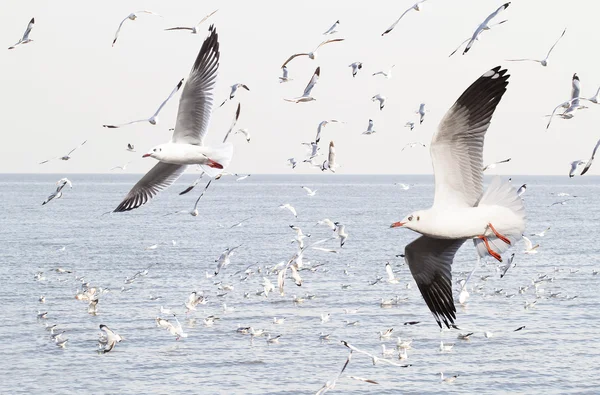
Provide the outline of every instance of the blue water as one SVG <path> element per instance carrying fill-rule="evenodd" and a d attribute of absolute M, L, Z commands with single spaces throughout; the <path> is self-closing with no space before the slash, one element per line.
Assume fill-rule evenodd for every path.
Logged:
<path fill-rule="evenodd" d="M 457 305 L 457 323 L 462 333 L 475 332 L 470 341 L 457 340 L 458 330 L 441 332 L 423 301 L 403 259 L 396 257 L 417 234 L 405 229 L 389 229 L 389 225 L 413 210 L 430 207 L 433 196 L 432 176 L 252 176 L 240 182 L 225 178 L 213 183 L 199 204 L 199 216 L 164 214 L 191 209 L 204 183 L 186 196 L 177 196 L 195 177 L 189 174 L 142 208 L 129 213 L 100 215 L 115 208 L 139 175 L 72 175 L 73 190 L 65 190 L 63 198 L 40 206 L 61 175 L 0 175 L 1 303 L 2 393 L 146 393 L 273 394 L 314 393 L 327 381 L 335 377 L 349 354 L 339 339 L 379 355 L 382 343 L 393 349 L 397 337 L 380 342 L 377 333 L 391 327 L 402 339 L 413 339 L 413 348 L 408 351 L 409 369 L 373 363 L 365 355 L 355 354 L 345 373 L 376 380 L 379 386 L 341 377 L 332 393 L 372 394 L 422 393 L 598 393 L 600 352 L 594 340 L 600 328 L 598 283 L 600 266 L 597 239 L 600 218 L 599 177 L 514 177 L 514 184 L 526 183 L 527 233 L 539 232 L 551 225 L 545 237 L 530 237 L 541 246 L 537 255 L 524 255 L 522 242 L 514 247 L 516 265 L 502 280 L 492 259 L 480 266 L 468 286 L 471 295 L 464 307 Z M 306 243 L 332 236 L 328 228 L 314 225 L 325 217 L 345 224 L 349 237 L 342 250 L 333 239 L 322 246 L 340 250 L 337 254 L 307 249 L 305 267 L 321 265 L 318 269 L 301 271 L 304 282 L 300 288 L 287 278 L 283 297 L 276 290 L 267 297 L 256 295 L 265 275 L 277 286 L 277 275 L 269 272 L 278 262 L 290 260 L 296 250 L 290 223 L 313 235 Z M 458 295 L 457 279 L 464 279 L 477 262 L 471 243 L 465 243 L 452 265 L 456 300 Z M 154 322 L 161 305 L 176 312 L 188 337 L 178 341 Z M 87 303 L 75 299 L 81 276 L 93 286 L 110 289 L 100 296 L 97 316 L 87 314 Z M 125 338 L 112 352 L 100 356 L 96 351 L 100 324 L 105 324 Z M 264 337 L 254 338 L 236 333 L 239 324 L 281 335 L 280 343 L 268 345 Z M 215 260 L 225 248 L 241 245 L 216 280 L 204 274 L 215 270 Z M 203 291 L 210 301 L 186 316 L 183 304 L 192 290 Z M 64 350 L 54 345 L 44 324 L 57 324 L 69 342 Z M 385 276 L 385 263 L 390 261 L 401 283 L 368 285 L 378 276 Z M 517 290 L 543 273 L 554 279 L 540 284 L 537 296 L 532 285 L 523 295 Z M 408 300 L 391 308 L 380 308 L 380 299 L 398 296 Z M 147 267 L 149 273 L 126 285 L 124 279 Z M 460 377 L 452 384 L 440 383 L 439 372 Z M 213 327 L 204 327 L 202 319 L 210 314 L 220 317 Z M 440 353 L 439 341 L 456 343 L 452 352 Z M 235 287 L 222 297 L 215 280 Z M 277 206 L 290 202 L 298 212 L 298 218 Z M 317 295 L 301 304 L 292 303 L 293 296 Z M 300 186 L 318 190 L 316 196 L 309 198 Z M 331 313 L 331 322 L 321 323 L 320 313 Z M 271 323 L 274 316 L 287 318 L 282 326 Z M 320 332 L 332 334 L 330 342 L 319 341 Z M 37 311 L 48 311 L 47 320 L 37 320 Z M 395 182 L 410 184 L 410 190 L 402 191 Z M 37 282 L 33 276 L 41 270 L 45 279 Z M 525 301 L 536 301 L 535 307 L 525 310 Z M 422 321 L 416 326 L 403 326 L 405 321 Z M 357 314 L 344 314 L 343 309 L 358 309 Z M 571 199 L 564 205 L 549 205 L 563 199 Z M 249 217 L 242 227 L 229 226 Z M 345 321 L 359 321 L 357 326 L 346 327 Z M 222 302 L 235 310 L 223 313 Z M 58 267 L 70 270 L 71 274 L 55 272 Z M 46 295 L 46 304 L 38 303 L 39 295 Z M 493 338 L 484 338 L 483 331 L 493 332 Z M 254 272 L 243 281 L 247 267 Z M 154 251 L 145 248 L 158 243 Z"/>

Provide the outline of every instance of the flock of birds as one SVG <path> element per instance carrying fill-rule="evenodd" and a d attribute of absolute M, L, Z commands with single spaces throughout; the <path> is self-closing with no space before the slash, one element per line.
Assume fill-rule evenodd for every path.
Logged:
<path fill-rule="evenodd" d="M 390 226 L 407 228 L 423 235 L 405 247 L 404 258 L 427 305 L 439 326 L 458 329 L 452 286 L 451 264 L 458 249 L 468 240 L 473 240 L 479 258 L 492 257 L 503 264 L 502 254 L 520 240 L 525 242 L 525 254 L 536 254 L 540 246 L 525 236 L 525 209 L 522 197 L 527 188 L 525 184 L 518 188 L 497 178 L 484 192 L 483 173 L 511 160 L 510 158 L 486 165 L 482 163 L 484 138 L 496 108 L 507 88 L 509 76 L 506 69 L 495 67 L 484 73 L 461 95 L 442 120 L 429 146 L 435 173 L 435 198 L 432 208 L 413 212 Z M 177 118 L 171 140 L 144 153 L 143 157 L 158 160 L 157 164 L 137 182 L 113 212 L 122 212 L 137 209 L 176 181 L 189 166 L 197 166 L 203 171 L 196 181 L 179 194 L 186 194 L 193 190 L 205 174 L 211 178 L 195 202 L 194 209 L 165 214 L 188 213 L 193 216 L 199 216 L 198 204 L 212 182 L 230 174 L 225 171 L 233 155 L 233 146 L 229 141 L 230 135 L 242 134 L 248 144 L 252 139 L 247 129 L 235 129 L 242 109 L 239 102 L 230 128 L 219 145 L 207 147 L 204 143 L 214 103 L 214 91 L 219 67 L 220 47 L 217 29 L 211 25 L 187 79 L 181 79 L 150 118 L 103 126 L 110 129 L 121 128 L 136 123 L 157 124 L 159 115 L 165 104 L 181 91 Z M 329 253 L 338 253 L 338 249 L 323 247 L 332 239 L 343 248 L 349 236 L 344 224 L 325 219 L 318 224 L 330 228 L 331 236 L 309 244 L 304 240 L 309 237 L 299 226 L 290 225 L 297 248 L 290 259 L 271 268 L 250 268 L 235 273 L 243 282 L 261 273 L 263 281 L 257 295 L 266 297 L 275 290 L 284 296 L 286 279 L 291 279 L 297 287 L 303 284 L 302 271 L 316 272 L 319 266 L 308 266 L 302 260 L 307 249 Z M 411 365 L 393 361 L 407 359 L 411 341 L 398 339 L 397 347 L 390 349 L 383 344 L 381 354 L 360 349 L 342 339 L 349 354 L 339 374 L 325 384 L 316 394 L 322 394 L 334 388 L 339 379 L 343 377 L 377 385 L 375 380 L 343 375 L 354 354 L 365 354 L 374 364 L 383 363 L 404 368 Z M 322 133 L 328 125 L 344 123 L 333 118 L 319 123 L 314 141 L 306 143 L 308 154 L 301 162 L 334 173 L 339 166 L 334 141 L 329 141 L 325 160 L 319 159 Z M 549 117 L 547 130 L 556 116 L 568 120 L 587 107 L 583 103 L 598 104 L 599 89 L 593 97 L 581 98 L 580 78 L 573 74 L 571 97 L 555 107 Z M 342 43 L 345 38 L 333 38 L 340 28 L 339 20 L 323 33 L 327 38 L 311 51 L 292 54 L 282 65 L 280 83 L 291 81 L 289 68 L 298 57 L 317 59 L 319 50 L 335 43 Z M 505 23 L 495 19 L 509 7 L 509 1 L 488 15 L 450 57 L 464 44 L 463 56 L 471 51 L 482 33 Z M 88 314 L 96 314 L 99 297 L 109 290 L 94 286 L 81 277 L 76 277 L 82 284 L 74 298 L 88 302 Z M 179 340 L 188 337 L 175 313 L 161 307 L 156 324 Z M 104 354 L 112 351 L 124 338 L 102 323 L 98 352 Z M 284 100 L 295 103 L 315 102 L 315 91 L 321 75 L 321 67 L 317 65 L 302 95 Z M 206 277 L 215 279 L 227 268 L 240 245 L 226 249 L 215 261 L 215 271 Z M 264 336 L 268 344 L 277 344 L 281 335 L 274 336 L 268 331 L 251 327 L 238 327 L 237 332 L 256 338 Z M 187 316 L 209 301 L 207 296 L 193 291 L 184 303 Z M 585 174 L 591 166 L 600 142 L 598 141 L 589 160 L 578 160 L 571 163 L 570 176 Z M 115 46 L 124 25 L 142 15 L 162 17 L 152 11 L 136 11 L 120 22 L 112 42 Z M 512 59 L 511 62 L 535 62 L 547 68 L 550 55 L 566 33 L 566 28 L 542 59 Z M 66 186 L 72 189 L 72 183 L 65 177 L 57 182 L 57 188 L 42 204 L 61 198 Z M 381 36 L 389 34 L 411 11 L 418 12 L 427 0 L 420 0 L 404 12 Z M 407 122 L 404 126 L 412 130 L 426 120 L 426 103 L 421 103 L 416 111 L 419 120 Z M 68 341 L 55 325 L 46 325 L 57 345 L 64 348 Z M 233 99 L 242 91 L 251 92 L 247 84 L 237 83 L 231 86 L 229 96 L 220 106 Z M 22 38 L 9 49 L 33 42 L 30 37 L 35 21 L 32 17 Z M 213 15 L 215 10 L 193 27 L 172 27 L 169 31 L 183 30 L 199 35 L 203 30 L 200 25 Z M 460 282 L 459 303 L 464 304 L 469 296 L 467 285 L 475 270 L 465 280 Z M 552 276 L 545 274 L 532 281 L 537 296 L 540 284 L 552 281 Z M 125 279 L 125 286 L 148 274 L 151 266 Z M 382 112 L 386 106 L 386 97 L 378 93 L 371 98 Z M 514 252 L 506 263 L 498 268 L 503 278 L 514 264 Z M 68 161 L 86 141 L 64 155 L 43 161 L 59 160 Z M 385 268 L 388 283 L 399 283 L 389 262 Z M 349 65 L 353 78 L 364 68 L 361 61 Z M 373 77 L 391 78 L 393 66 L 389 70 L 372 73 Z M 203 318 L 204 326 L 212 326 L 220 317 L 212 315 Z M 219 291 L 231 291 L 234 285 L 216 281 Z M 289 203 L 279 206 L 298 218 L 297 210 Z M 376 133 L 374 122 L 370 118 L 364 135 Z M 389 339 L 394 331 L 390 328 L 379 333 L 380 339 Z M 428 146 L 420 142 L 410 142 L 402 150 Z M 380 301 L 383 307 L 402 302 L 398 298 Z M 453 383 L 459 375 L 445 377 L 441 372 L 441 382 Z M 449 352 L 454 345 L 441 342 L 440 352 Z M 302 186 L 308 196 L 313 197 L 318 191 Z M 293 296 L 294 303 L 302 303 L 308 296 Z M 458 339 L 467 340 L 474 333 L 460 333 Z M 289 164 L 294 169 L 300 161 L 290 157 Z M 274 317 L 273 324 L 282 325 L 286 319 Z M 39 320 L 47 319 L 47 312 L 38 312 Z M 239 182 L 251 176 L 234 174 Z M 525 285 L 517 291 L 524 294 L 531 286 Z M 495 294 L 510 297 L 504 290 L 496 290 Z M 136 152 L 134 144 L 128 144 L 127 151 Z M 34 278 L 39 281 L 45 278 L 41 271 Z M 321 333 L 321 340 L 329 340 L 329 334 Z M 526 309 L 534 308 L 535 302 L 525 304 Z M 549 228 L 534 237 L 544 237 Z M 70 271 L 59 268 L 57 272 L 64 274 Z M 324 315 L 320 319 L 325 323 L 330 316 Z M 127 164 L 113 168 L 125 170 Z M 380 276 L 372 284 L 384 281 Z M 223 303 L 224 314 L 230 309 Z M 404 325 L 415 325 L 419 322 L 408 322 Z M 276 285 L 268 276 L 276 277 Z M 45 303 L 45 296 L 41 296 L 40 303 Z M 568 199 L 553 204 L 565 204 Z M 231 227 L 241 226 L 245 220 Z"/>

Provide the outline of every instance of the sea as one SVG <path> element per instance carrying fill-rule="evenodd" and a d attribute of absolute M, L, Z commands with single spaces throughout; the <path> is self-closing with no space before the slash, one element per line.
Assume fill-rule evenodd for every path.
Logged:
<path fill-rule="evenodd" d="M 186 195 L 178 196 L 197 176 L 189 174 L 141 208 L 127 213 L 110 213 L 139 178 L 140 174 L 68 175 L 74 186 L 65 188 L 63 197 L 41 205 L 63 175 L 0 174 L 0 318 L 0 368 L 3 372 L 0 393 L 105 394 L 311 394 L 338 378 L 330 394 L 597 394 L 600 390 L 600 348 L 596 342 L 600 329 L 600 268 L 598 236 L 600 229 L 600 177 L 513 176 L 515 187 L 527 183 L 524 199 L 527 216 L 526 235 L 539 247 L 535 255 L 525 254 L 522 240 L 503 256 L 515 253 L 513 265 L 501 279 L 500 264 L 489 257 L 479 263 L 470 241 L 459 250 L 452 267 L 458 329 L 441 330 L 425 304 L 401 254 L 417 234 L 407 229 L 391 229 L 389 225 L 415 210 L 430 207 L 434 193 L 433 176 L 329 175 L 254 175 L 239 181 L 230 176 L 215 180 L 198 203 L 198 217 L 189 214 L 208 179 Z M 288 271 L 282 296 L 277 288 L 277 268 L 291 260 L 298 248 L 291 225 L 299 226 L 307 236 L 303 242 L 337 252 L 306 248 L 298 287 Z M 395 350 L 397 339 L 412 340 L 407 359 L 399 360 L 397 351 L 391 358 L 395 365 L 373 362 L 369 356 L 355 352 L 344 373 L 337 378 L 350 353 L 341 340 L 381 358 L 382 345 Z M 110 353 L 98 354 L 98 339 L 102 323 L 124 338 Z M 74 298 L 84 285 L 101 289 L 96 315 L 88 314 L 88 303 Z M 178 339 L 156 324 L 157 317 L 180 322 L 187 337 Z M 348 236 L 343 248 L 331 229 L 316 222 L 326 218 L 344 225 Z M 187 313 L 184 304 L 191 292 L 203 293 L 208 302 Z M 237 247 L 228 264 L 215 278 L 216 261 L 225 249 Z M 54 324 L 68 341 L 65 348 L 57 347 L 46 327 Z M 463 305 L 458 303 L 459 282 L 475 270 L 466 286 L 470 296 Z M 266 334 L 253 337 L 236 332 L 238 327 L 251 327 Z M 389 262 L 399 283 L 388 283 L 385 266 Z M 264 277 L 276 286 L 267 297 L 262 293 Z M 440 342 L 455 344 L 451 351 L 440 351 Z M 452 384 L 440 380 L 440 371 L 447 377 L 458 376 Z M 204 326 L 204 317 L 218 317 L 213 326 Z M 381 307 L 382 298 L 398 301 L 390 307 Z M 289 210 L 278 207 L 289 203 L 297 210 L 297 218 Z M 379 333 L 393 328 L 391 338 L 380 339 Z M 280 337 L 278 343 L 267 343 L 267 334 Z M 330 321 L 322 323 L 321 314 L 330 314 Z M 273 317 L 286 319 L 282 324 L 273 324 Z M 377 385 L 349 377 L 372 379 Z M 303 185 L 317 192 L 309 197 Z M 543 236 L 528 236 L 550 228 Z M 457 335 L 472 333 L 467 341 Z M 328 334 L 330 340 L 320 340 L 320 334 Z"/>

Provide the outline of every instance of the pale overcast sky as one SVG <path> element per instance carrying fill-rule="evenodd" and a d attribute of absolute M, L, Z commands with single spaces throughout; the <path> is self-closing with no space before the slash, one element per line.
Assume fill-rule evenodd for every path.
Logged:
<path fill-rule="evenodd" d="M 511 76 L 508 90 L 496 112 L 487 136 L 484 157 L 486 162 L 512 157 L 511 162 L 496 169 L 502 174 L 567 174 L 571 160 L 588 158 L 599 135 L 600 106 L 579 112 L 572 120 L 555 119 L 549 132 L 545 132 L 546 115 L 556 104 L 569 99 L 572 73 L 580 75 L 583 98 L 592 96 L 600 84 L 597 21 L 600 9 L 598 0 L 571 2 L 540 0 L 516 0 L 498 17 L 509 21 L 485 33 L 468 54 L 447 55 L 504 1 L 488 0 L 428 0 L 419 12 L 410 11 L 391 33 L 381 38 L 381 34 L 414 0 L 364 2 L 343 0 L 287 2 L 277 1 L 110 1 L 95 5 L 85 1 L 6 0 L 0 18 L 0 35 L 5 48 L 0 50 L 1 122 L 0 172 L 105 173 L 114 166 L 133 160 L 126 172 L 143 173 L 155 164 L 153 159 L 140 159 L 143 152 L 170 139 L 169 128 L 174 126 L 179 94 L 162 110 L 159 125 L 140 124 L 117 130 L 104 129 L 101 125 L 149 117 L 181 77 L 186 77 L 207 33 L 165 32 L 164 27 L 193 25 L 214 9 L 220 9 L 203 27 L 205 32 L 213 22 L 219 34 L 221 52 L 220 73 L 216 91 L 217 105 L 228 95 L 231 83 L 245 82 L 252 90 L 237 93 L 243 109 L 238 126 L 249 129 L 253 139 L 248 145 L 241 135 L 234 136 L 235 152 L 230 171 L 245 173 L 320 173 L 301 164 L 293 171 L 285 164 L 288 157 L 304 158 L 305 148 L 299 144 L 313 140 L 320 120 L 335 118 L 347 123 L 326 127 L 321 143 L 324 151 L 329 140 L 335 140 L 340 173 L 420 174 L 432 172 L 428 149 L 399 150 L 409 141 L 429 142 L 441 117 L 465 89 L 482 73 L 498 64 L 509 68 Z M 288 65 L 292 82 L 279 85 L 280 65 L 293 53 L 311 50 L 326 37 L 322 34 L 339 18 L 339 33 L 346 41 L 322 47 L 316 60 L 298 58 Z M 207 142 L 221 141 L 235 112 L 236 101 L 214 110 Z M 282 99 L 300 95 L 316 67 L 321 65 L 321 79 L 313 91 L 316 102 L 295 104 Z M 565 27 L 567 32 L 554 51 L 546 68 L 534 63 L 510 63 L 504 59 L 527 57 L 543 58 Z M 110 47 L 117 25 L 131 12 L 145 9 L 160 13 L 164 18 L 143 15 L 134 22 L 126 20 L 115 48 Z M 10 51 L 5 49 L 20 38 L 31 16 L 37 21 L 30 37 L 35 41 Z M 430 110 L 423 125 L 411 132 L 402 125 L 418 117 L 414 112 L 423 101 Z M 88 143 L 67 162 L 58 161 L 38 166 L 39 161 L 66 153 L 87 138 Z M 386 69 L 395 64 L 392 80 L 370 76 L 373 72 Z M 389 99 L 383 112 L 370 98 L 379 92 Z M 348 64 L 361 60 L 365 66 L 354 80 Z M 361 135 L 371 117 L 377 133 L 370 136 Z M 126 143 L 136 144 L 137 154 L 126 152 Z M 600 174 L 598 165 L 589 174 Z"/>

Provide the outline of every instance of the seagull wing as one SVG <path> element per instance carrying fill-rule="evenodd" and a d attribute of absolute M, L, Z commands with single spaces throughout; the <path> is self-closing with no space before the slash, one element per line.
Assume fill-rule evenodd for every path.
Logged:
<path fill-rule="evenodd" d="M 188 30 L 193 31 L 194 29 L 195 28 L 187 27 L 172 27 L 174 28 L 169 28 L 165 29 L 165 31 L 182 30 Z"/>
<path fill-rule="evenodd" d="M 485 19 L 483 23 L 479 25 L 473 34 L 466 47 L 463 53 L 463 55 L 469 51 L 472 46 L 479 35 L 484 29 L 487 25 L 489 27 L 488 23 L 502 11 L 507 8 L 511 4 L 508 2 L 499 7 L 497 10 L 492 13 Z"/>
<path fill-rule="evenodd" d="M 202 172 L 199 177 L 195 180 L 193 184 L 192 184 L 183 191 L 179 193 L 179 195 L 183 195 L 186 194 L 192 190 L 199 182 L 202 178 L 204 174 L 204 172 Z"/>
<path fill-rule="evenodd" d="M 213 15 L 218 11 L 218 9 L 214 11 L 207 15 L 199 22 L 198 23 L 196 26 L 198 27 L 200 25 Z"/>
<path fill-rule="evenodd" d="M 211 25 L 209 29 L 209 36 L 205 39 L 184 87 L 180 99 L 177 120 L 172 139 L 173 143 L 184 143 L 202 145 L 209 126 L 213 103 L 213 92 L 219 68 L 219 48 L 218 35 L 215 28 Z"/>
<path fill-rule="evenodd" d="M 184 79 L 182 78 L 166 99 L 167 100 L 164 100 L 156 111 L 153 116 L 154 117 L 158 116 L 158 115 L 162 109 L 166 104 L 172 97 L 176 93 L 178 92 L 181 87 L 183 83 Z"/>
<path fill-rule="evenodd" d="M 570 106 L 573 101 L 574 100 L 569 100 L 558 105 L 554 108 L 549 118 L 546 128 L 547 131 L 549 127 L 554 116 L 556 112 L 559 108 L 563 108 L 565 105 L 569 105 Z"/>
<path fill-rule="evenodd" d="M 562 33 L 560 37 L 558 39 L 549 50 L 547 54 L 545 59 L 547 60 L 549 57 L 551 53 L 554 48 L 562 38 L 564 35 L 566 31 L 566 28 L 565 28 Z"/>
<path fill-rule="evenodd" d="M 344 41 L 346 39 L 341 38 L 338 38 L 334 39 L 329 39 L 322 42 L 321 42 L 313 52 L 315 52 L 321 47 L 329 43 L 336 42 Z"/>
<path fill-rule="evenodd" d="M 320 67 L 317 67 L 311 79 L 306 87 L 304 91 L 303 96 L 310 96 L 310 94 L 312 90 L 317 83 L 320 76 Z"/>
<path fill-rule="evenodd" d="M 507 87 L 509 75 L 498 66 L 484 74 L 467 89 L 445 115 L 432 139 L 430 149 L 435 177 L 435 191 L 434 206 L 467 207 L 473 207 L 480 198 L 483 190 L 483 163 L 482 159 L 484 138 L 493 114 Z"/>
<path fill-rule="evenodd" d="M 23 41 L 27 40 L 35 23 L 35 19 L 33 17 L 28 24 L 28 25 L 25 32 L 24 33 L 22 40 Z"/>
<path fill-rule="evenodd" d="M 404 16 L 406 14 L 412 9 L 413 9 L 412 5 L 410 8 L 403 12 L 401 16 L 385 31 L 382 33 L 382 37 L 383 36 L 390 33 L 400 21 Z"/>
<path fill-rule="evenodd" d="M 438 239 L 422 236 L 405 246 L 405 259 L 424 299 L 440 327 L 442 322 L 448 327 L 454 323 L 456 309 L 455 308 L 452 293 L 452 285 L 451 264 L 456 253 L 466 240 Z"/>
<path fill-rule="evenodd" d="M 388 263 L 386 263 L 385 268 L 388 278 L 388 280 L 393 280 L 395 279 L 395 275 L 394 274 L 391 266 L 388 261 Z"/>
<path fill-rule="evenodd" d="M 530 239 L 524 236 L 522 236 L 523 239 L 525 243 L 526 250 L 531 250 L 533 246 L 533 245 Z"/>
<path fill-rule="evenodd" d="M 288 63 L 295 58 L 299 56 L 307 56 L 310 54 L 306 53 L 299 53 L 297 54 L 291 55 L 284 63 L 281 68 L 285 68 Z"/>
<path fill-rule="evenodd" d="M 76 150 L 82 146 L 88 141 L 86 139 L 85 141 L 70 151 L 67 155 L 68 156 L 69 156 Z"/>
<path fill-rule="evenodd" d="M 129 19 L 129 17 L 125 17 L 120 23 L 118 28 L 116 32 L 112 43 L 113 48 L 118 38 L 120 31 L 122 27 L 122 26 L 127 19 Z"/>
<path fill-rule="evenodd" d="M 138 182 L 130 191 L 124 199 L 113 212 L 122 212 L 132 210 L 139 207 L 144 204 L 153 197 L 160 191 L 166 188 L 175 182 L 183 173 L 187 167 L 186 165 L 178 165 L 159 162 L 143 177 Z"/>
<path fill-rule="evenodd" d="M 600 140 L 598 140 L 597 144 L 596 144 L 591 157 L 586 164 L 580 175 L 584 175 L 589 169 L 591 166 L 595 156 L 597 150 L 600 145 Z"/>
<path fill-rule="evenodd" d="M 229 129 L 224 138 L 223 142 L 224 144 L 227 140 L 230 134 L 234 128 L 239 118 L 241 109 L 241 103 L 238 103 L 237 110 L 231 125 Z"/>
<path fill-rule="evenodd" d="M 329 147 L 328 160 L 330 169 L 332 169 L 334 167 L 335 163 L 335 148 L 334 143 L 332 140 L 329 145 Z"/>
<path fill-rule="evenodd" d="M 162 15 L 156 13 L 151 11 L 145 10 L 142 10 L 134 12 L 134 14 L 141 14 L 141 13 L 145 14 L 158 16 L 162 18 Z"/>

